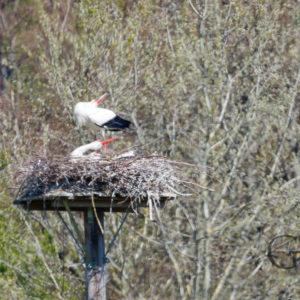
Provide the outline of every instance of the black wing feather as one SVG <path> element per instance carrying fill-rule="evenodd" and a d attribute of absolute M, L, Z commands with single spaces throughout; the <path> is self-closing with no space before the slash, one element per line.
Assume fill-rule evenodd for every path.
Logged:
<path fill-rule="evenodd" d="M 102 125 L 101 127 L 108 128 L 106 129 L 117 131 L 125 129 L 130 127 L 131 122 L 122 118 L 117 115 L 114 118 L 107 122 Z"/>

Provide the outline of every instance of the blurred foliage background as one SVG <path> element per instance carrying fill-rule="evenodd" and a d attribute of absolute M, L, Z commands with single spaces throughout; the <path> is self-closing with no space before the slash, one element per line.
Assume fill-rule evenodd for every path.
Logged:
<path fill-rule="evenodd" d="M 92 140 L 92 134 L 75 128 L 72 114 L 74 103 L 94 99 L 105 92 L 109 95 L 102 105 L 116 111 L 119 115 L 132 121 L 132 131 L 120 136 L 109 151 L 119 151 L 135 145 L 177 160 L 196 164 L 202 171 L 193 175 L 194 187 L 192 197 L 179 197 L 161 210 L 156 222 L 150 222 L 146 210 L 142 216 L 130 215 L 119 238 L 109 256 L 107 289 L 108 299 L 300 299 L 299 276 L 296 270 L 280 270 L 271 265 L 266 256 L 267 243 L 277 234 L 299 234 L 300 170 L 300 98 L 299 91 L 300 69 L 300 2 L 292 0 L 270 0 L 238 1 L 230 0 L 124 1 L 70 0 L 66 1 L 4 0 L 0 2 L 0 196 L 0 290 L 5 299 L 84 299 L 84 268 L 72 240 L 55 213 L 26 213 L 11 204 L 19 187 L 14 185 L 15 171 L 11 165 L 22 164 L 37 153 L 49 153 L 67 155 L 76 147 Z M 110 241 L 123 216 L 106 214 L 106 242 Z M 83 224 L 79 214 L 76 219 Z"/>

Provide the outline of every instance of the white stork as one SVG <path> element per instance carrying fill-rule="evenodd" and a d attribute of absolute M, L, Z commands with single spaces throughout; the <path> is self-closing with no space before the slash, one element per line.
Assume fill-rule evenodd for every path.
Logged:
<path fill-rule="evenodd" d="M 96 154 L 96 157 L 94 152 L 93 154 L 92 152 L 92 156 L 88 154 L 86 155 L 84 154 L 88 151 L 92 151 L 93 150 L 97 151 L 99 150 L 105 145 L 111 142 L 117 138 L 113 138 L 102 141 L 100 140 L 97 140 L 91 143 L 83 145 L 79 147 L 72 151 L 70 155 L 72 159 L 73 158 L 91 157 L 95 156 L 94 157 L 98 158 L 100 156 Z"/>
<path fill-rule="evenodd" d="M 78 125 L 81 126 L 85 124 L 89 126 L 94 130 L 101 128 L 112 131 L 118 131 L 123 130 L 129 127 L 131 122 L 122 118 L 117 115 L 112 111 L 108 109 L 100 108 L 97 105 L 106 97 L 106 93 L 97 100 L 95 99 L 91 101 L 87 102 L 80 102 L 75 105 L 74 109 L 74 113 L 75 119 Z"/>
<path fill-rule="evenodd" d="M 105 130 L 114 131 L 118 131 L 123 130 L 129 127 L 131 122 L 120 117 L 110 110 L 109 109 L 99 108 L 98 105 L 106 96 L 106 93 L 99 98 L 100 99 L 95 99 L 91 101 L 87 102 L 80 102 L 75 105 L 74 110 L 74 114 L 76 122 L 79 126 L 85 125 L 85 124 L 89 126 L 93 131 L 99 129 L 99 126 L 102 130 L 103 139 L 105 137 Z M 106 146 L 104 146 L 104 154 L 106 151 Z M 96 134 L 95 139 L 96 141 Z"/>

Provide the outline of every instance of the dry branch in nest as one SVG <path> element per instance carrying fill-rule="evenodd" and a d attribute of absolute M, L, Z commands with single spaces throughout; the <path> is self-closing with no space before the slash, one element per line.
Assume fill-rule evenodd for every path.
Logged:
<path fill-rule="evenodd" d="M 65 157 L 58 156 L 44 157 L 36 157 L 30 160 L 26 165 L 19 169 L 18 181 L 22 182 L 18 197 L 22 198 L 45 194 L 54 191 L 70 192 L 75 194 L 80 193 L 85 193 L 102 192 L 108 195 L 126 197 L 130 198 L 132 201 L 167 192 L 175 193 L 180 185 L 182 173 L 180 172 L 183 166 L 186 167 L 186 163 L 173 162 L 161 156 L 153 155 L 146 156 L 136 156 L 106 159 L 84 158 L 76 160 Z"/>

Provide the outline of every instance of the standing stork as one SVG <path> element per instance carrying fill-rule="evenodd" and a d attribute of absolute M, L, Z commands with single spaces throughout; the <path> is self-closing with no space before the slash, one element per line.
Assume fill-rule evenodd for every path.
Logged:
<path fill-rule="evenodd" d="M 76 122 L 79 126 L 86 125 L 90 127 L 93 131 L 99 129 L 99 126 L 102 130 L 103 139 L 105 137 L 105 130 L 114 131 L 120 131 L 129 128 L 131 122 L 120 117 L 110 110 L 109 109 L 99 108 L 98 105 L 106 96 L 106 93 L 99 98 L 100 99 L 95 99 L 91 101 L 87 102 L 80 102 L 75 105 L 74 110 L 74 114 Z M 106 150 L 106 146 L 104 146 L 104 151 Z M 95 139 L 96 141 L 96 134 Z"/>

